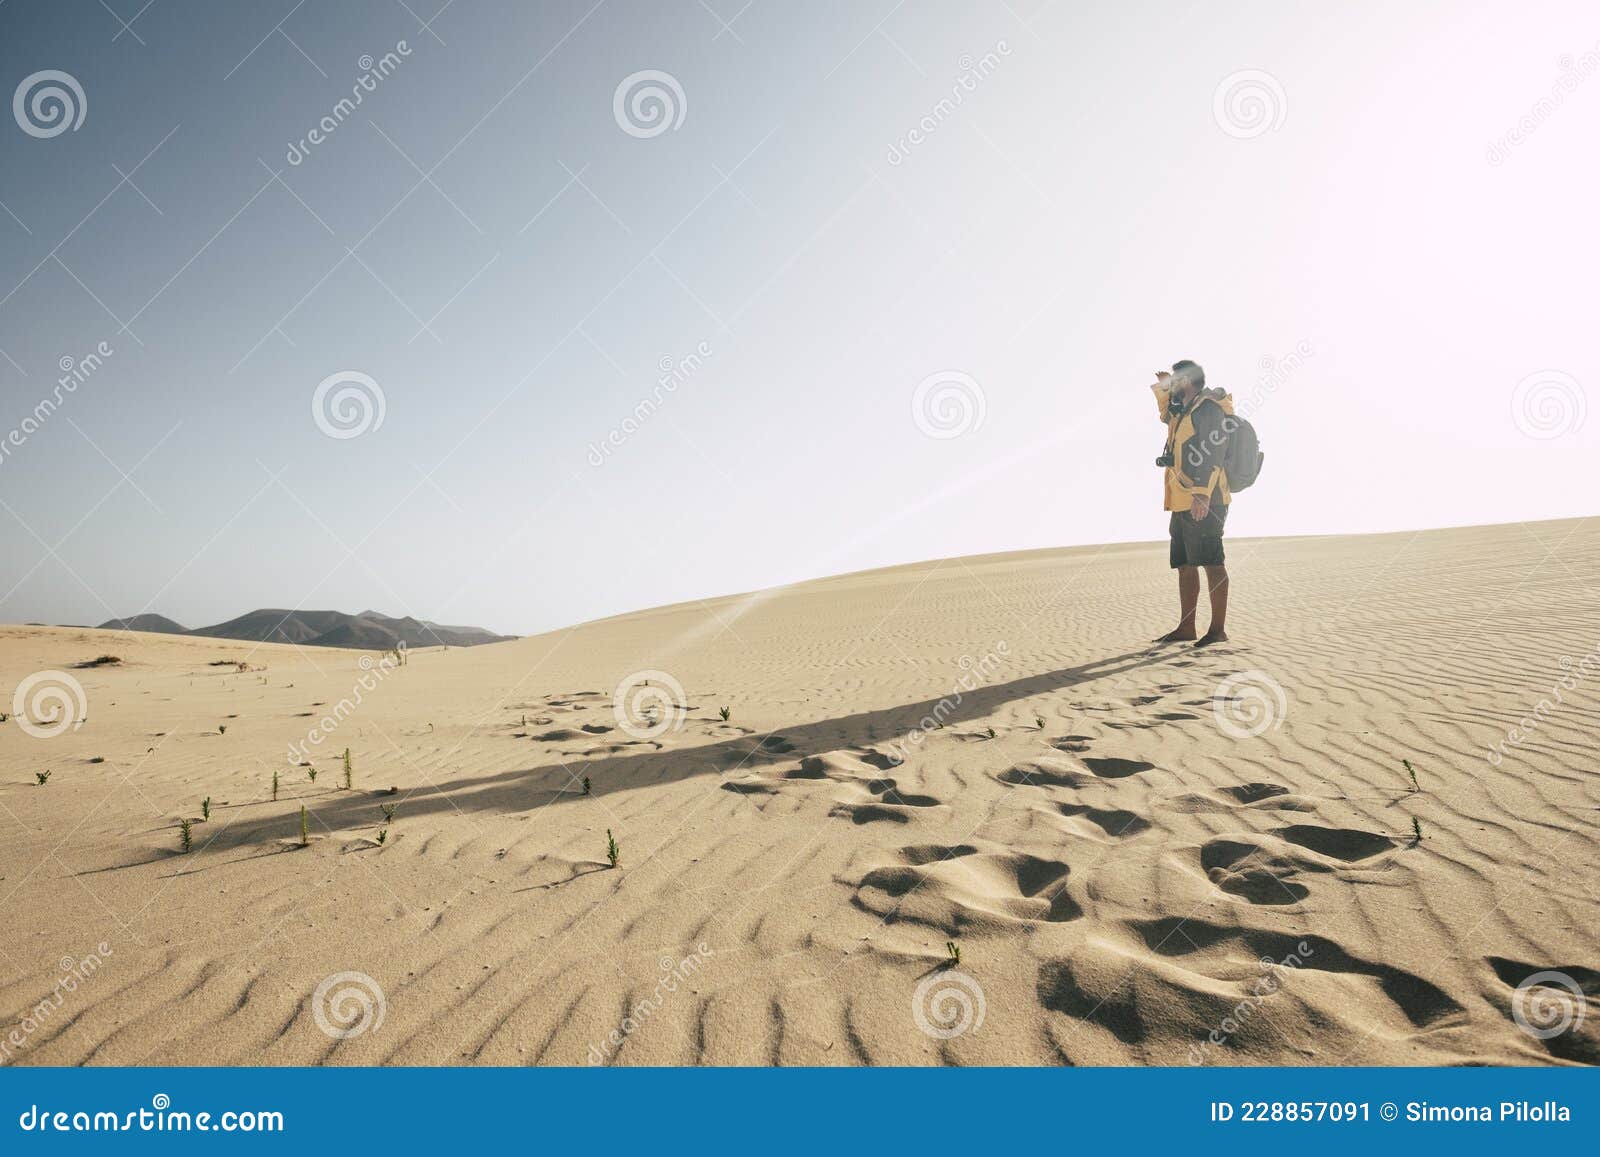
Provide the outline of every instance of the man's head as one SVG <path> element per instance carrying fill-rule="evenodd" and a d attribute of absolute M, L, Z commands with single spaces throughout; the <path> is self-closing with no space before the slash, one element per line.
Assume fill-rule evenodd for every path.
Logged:
<path fill-rule="evenodd" d="M 1203 368 L 1196 362 L 1186 359 L 1175 362 L 1172 367 L 1173 382 L 1172 387 L 1174 396 L 1187 401 L 1205 388 L 1205 374 Z"/>

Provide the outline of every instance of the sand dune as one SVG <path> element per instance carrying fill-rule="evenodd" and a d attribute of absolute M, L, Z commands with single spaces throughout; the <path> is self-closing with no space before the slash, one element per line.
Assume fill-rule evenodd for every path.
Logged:
<path fill-rule="evenodd" d="M 0 627 L 0 673 L 9 689 L 39 670 L 65 671 L 83 687 L 82 725 L 36 739 L 15 718 L 0 727 L 0 911 L 0 1005 L 7 1063 L 784 1064 L 1593 1063 L 1600 1059 L 1600 781 L 1593 752 L 1600 683 L 1600 523 L 1565 522 L 1384 536 L 1235 542 L 1235 643 L 1205 652 L 1148 646 L 1175 613 L 1164 546 L 1119 546 L 947 560 L 654 610 L 473 650 L 416 649 L 400 669 L 353 651 L 54 628 Z M 1554 1036 L 1525 1031 L 1513 1014 L 1576 1022 Z M 1517 994 L 1527 978 L 1561 971 L 1583 994 L 1548 986 Z M 212 807 L 181 856 L 177 822 Z M 606 863 L 608 828 L 620 846 L 620 868 Z M 289 763 L 299 743 L 317 774 Z M 75 668 L 108 651 L 121 663 Z"/>

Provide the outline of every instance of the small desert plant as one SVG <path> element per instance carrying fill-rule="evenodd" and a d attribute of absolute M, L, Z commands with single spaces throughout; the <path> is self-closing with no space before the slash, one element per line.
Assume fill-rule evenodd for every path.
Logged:
<path fill-rule="evenodd" d="M 727 706 L 724 706 L 719 709 L 719 714 L 723 722 L 729 721 L 731 714 L 731 708 Z"/>
<path fill-rule="evenodd" d="M 347 761 L 343 768 L 343 786 L 346 791 L 352 789 L 352 770 L 350 765 Z"/>
<path fill-rule="evenodd" d="M 304 804 L 299 809 L 299 821 L 300 843 L 302 847 L 309 846 L 309 837 L 308 814 Z"/>
<path fill-rule="evenodd" d="M 218 727 L 219 734 L 225 734 L 227 729 L 226 724 L 219 724 Z"/>
<path fill-rule="evenodd" d="M 587 795 L 592 795 L 592 784 L 589 776 L 584 776 L 582 782 L 582 794 Z"/>
<path fill-rule="evenodd" d="M 1416 817 L 1412 817 L 1413 843 L 1420 843 L 1423 839 L 1423 835 L 1420 820 Z"/>
<path fill-rule="evenodd" d="M 98 764 L 106 762 L 103 756 L 96 755 L 98 756 L 91 757 L 88 762 L 92 764 Z"/>
<path fill-rule="evenodd" d="M 211 797 L 207 796 L 202 801 L 201 807 L 202 813 L 202 820 L 209 821 L 211 810 Z"/>
<path fill-rule="evenodd" d="M 271 798 L 275 803 L 279 796 L 280 780 L 279 772 L 275 770 L 272 775 Z"/>
<path fill-rule="evenodd" d="M 1403 759 L 1402 762 L 1409 776 L 1413 786 L 1413 791 L 1420 791 L 1420 787 L 1415 770 L 1408 759 Z"/>
<path fill-rule="evenodd" d="M 193 821 L 189 818 L 182 818 L 179 823 L 180 831 L 180 843 L 182 853 L 186 854 L 192 852 L 192 827 Z"/>
<path fill-rule="evenodd" d="M 353 768 L 350 749 L 347 747 L 344 751 L 342 758 L 342 767 L 346 779 L 347 787 Z"/>
<path fill-rule="evenodd" d="M 314 767 L 309 767 L 307 773 L 310 782 L 314 784 L 317 776 L 317 769 Z"/>
<path fill-rule="evenodd" d="M 38 786 L 44 786 L 48 781 L 51 774 L 51 770 L 47 770 L 40 772 L 35 772 L 36 782 Z"/>
<path fill-rule="evenodd" d="M 1035 721 L 1037 728 L 1042 731 L 1045 727 L 1045 719 L 1041 716 L 1036 716 Z"/>
<path fill-rule="evenodd" d="M 377 844 L 381 846 L 385 844 L 387 835 L 387 827 L 381 829 L 377 832 L 376 839 Z"/>
<path fill-rule="evenodd" d="M 987 729 L 987 736 L 990 740 L 996 738 L 996 731 L 992 726 Z"/>
<path fill-rule="evenodd" d="M 620 849 L 610 829 L 607 829 L 608 843 L 607 857 L 612 868 L 614 869 L 618 867 L 620 858 Z"/>
<path fill-rule="evenodd" d="M 953 941 L 947 941 L 947 962 L 949 967 L 954 967 L 959 966 L 961 959 L 961 951 L 959 946 Z"/>
<path fill-rule="evenodd" d="M 386 825 L 394 822 L 396 807 L 394 804 L 384 804 L 379 806 Z"/>

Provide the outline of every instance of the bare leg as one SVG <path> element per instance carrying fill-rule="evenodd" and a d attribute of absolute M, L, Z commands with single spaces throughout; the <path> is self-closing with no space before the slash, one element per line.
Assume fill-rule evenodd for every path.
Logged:
<path fill-rule="evenodd" d="M 1225 565 L 1205 567 L 1211 610 L 1211 624 L 1205 636 L 1196 643 L 1197 648 L 1229 640 L 1225 628 L 1229 589 L 1229 577 Z"/>
<path fill-rule="evenodd" d="M 1180 622 L 1177 628 L 1156 640 L 1158 642 L 1169 642 L 1194 640 L 1196 636 L 1195 619 L 1200 585 L 1198 567 L 1186 566 L 1177 568 L 1180 598 Z"/>

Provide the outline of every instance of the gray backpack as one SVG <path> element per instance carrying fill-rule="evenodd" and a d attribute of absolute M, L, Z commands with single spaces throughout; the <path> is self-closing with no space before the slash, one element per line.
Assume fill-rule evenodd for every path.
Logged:
<path fill-rule="evenodd" d="M 1223 428 L 1227 433 L 1223 462 L 1230 492 L 1237 493 L 1253 485 L 1258 478 L 1264 458 L 1256 431 L 1249 420 L 1237 415 L 1229 415 L 1224 418 Z"/>

